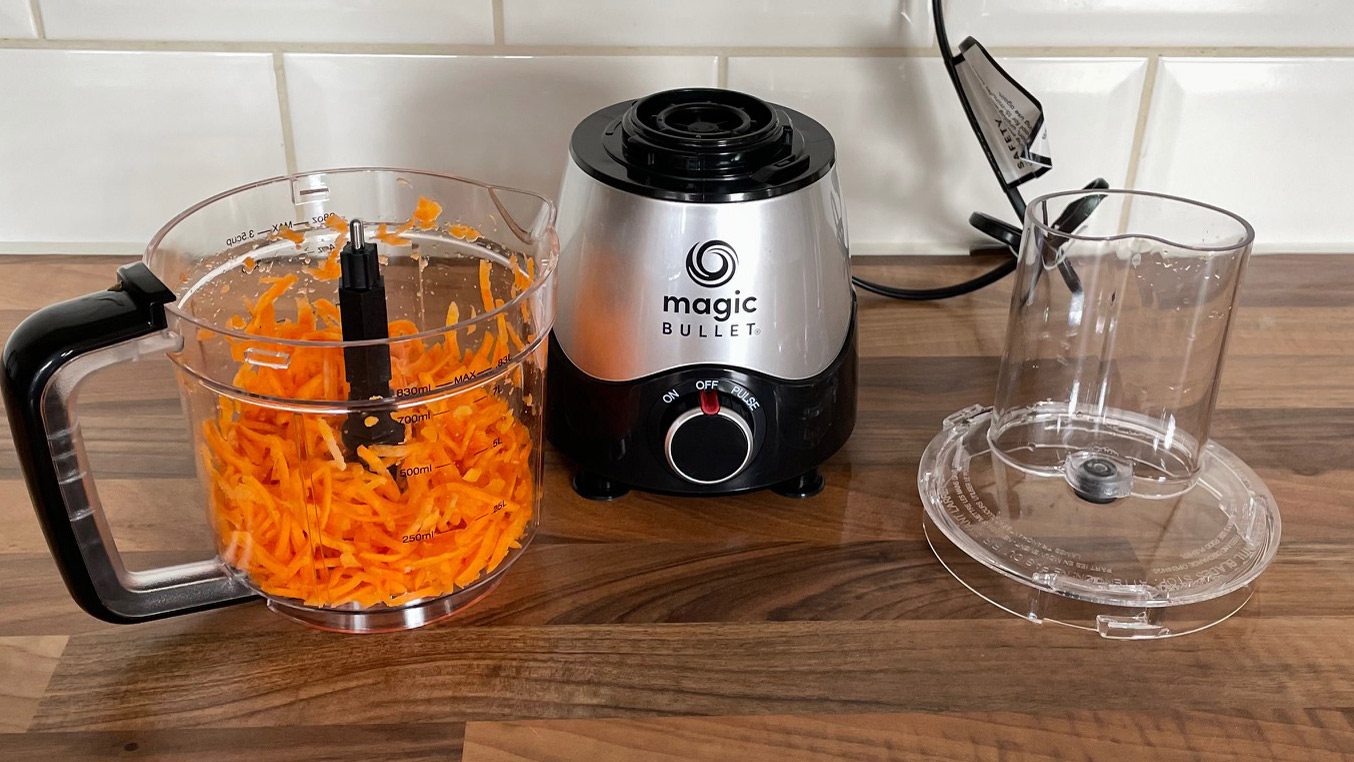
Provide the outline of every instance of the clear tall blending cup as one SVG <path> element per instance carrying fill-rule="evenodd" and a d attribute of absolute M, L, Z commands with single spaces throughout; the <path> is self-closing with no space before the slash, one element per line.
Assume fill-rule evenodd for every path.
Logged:
<path fill-rule="evenodd" d="M 137 622 L 262 596 L 274 610 L 315 627 L 352 632 L 408 629 L 450 614 L 485 594 L 532 540 L 540 513 L 545 343 L 554 316 L 553 281 L 557 251 L 554 204 L 537 194 L 413 170 L 358 168 L 313 172 L 254 183 L 200 202 L 165 225 L 150 242 L 142 262 L 122 268 L 114 288 L 39 311 L 20 326 L 6 346 L 4 388 L 8 412 L 36 510 L 73 596 L 88 612 L 112 622 Z M 118 363 L 165 353 L 173 361 L 193 437 L 194 457 L 218 557 L 173 567 L 134 571 L 124 567 L 105 519 L 80 432 L 79 392 L 88 377 Z M 376 248 L 362 261 L 350 244 L 359 233 Z"/>
<path fill-rule="evenodd" d="M 1254 235 L 1251 226 L 1232 213 L 1197 202 L 1146 192 L 1094 190 L 1057 193 L 1034 200 L 1027 210 L 1001 365 L 991 407 L 973 405 L 950 415 L 923 455 L 918 476 L 927 536 L 939 558 L 956 577 L 989 601 L 1021 617 L 1095 630 L 1106 638 L 1158 638 L 1196 631 L 1229 617 L 1251 597 L 1254 579 L 1268 566 L 1278 546 L 1281 522 L 1272 496 L 1256 473 L 1208 436 L 1238 291 Z"/>
<path fill-rule="evenodd" d="M 1083 498 L 1106 501 L 1128 495 L 1169 496 L 1190 489 L 1198 472 L 1215 405 L 1224 354 L 1241 278 L 1255 236 L 1250 225 L 1234 214 L 1196 202 L 1143 192 L 1076 191 L 1037 198 L 1027 209 L 1022 248 L 989 435 L 994 451 L 1018 468 L 1045 474 L 1062 474 Z M 1086 201 L 1098 204 L 1082 228 L 1069 233 L 1054 226 L 1064 211 Z"/>

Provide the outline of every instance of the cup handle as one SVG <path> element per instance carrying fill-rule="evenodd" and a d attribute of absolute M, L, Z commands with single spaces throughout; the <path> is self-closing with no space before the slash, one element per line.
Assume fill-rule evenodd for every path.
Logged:
<path fill-rule="evenodd" d="M 18 456 L 36 512 L 51 550 L 73 599 L 89 614 L 112 623 L 135 623 L 217 607 L 249 599 L 255 593 L 229 574 L 219 558 L 144 571 L 128 571 L 123 564 L 102 511 L 79 428 L 70 408 L 81 381 L 97 369 L 182 347 L 182 338 L 168 330 L 163 306 L 176 297 L 143 263 L 121 267 L 114 287 L 44 308 L 20 323 L 4 347 L 0 384 Z"/>

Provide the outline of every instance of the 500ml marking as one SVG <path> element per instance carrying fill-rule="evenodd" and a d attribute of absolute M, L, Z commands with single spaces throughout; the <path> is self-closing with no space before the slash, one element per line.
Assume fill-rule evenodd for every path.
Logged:
<path fill-rule="evenodd" d="M 408 467 L 401 467 L 396 470 L 399 477 L 405 477 L 428 474 L 435 470 L 431 464 L 425 464 L 421 465 Z"/>
<path fill-rule="evenodd" d="M 435 466 L 429 463 L 410 466 L 397 466 L 396 471 L 397 477 L 406 477 L 431 474 L 434 471 L 452 465 L 451 463 Z M 501 443 L 501 439 L 495 439 L 495 446 Z M 485 448 L 482 452 L 491 448 Z"/>

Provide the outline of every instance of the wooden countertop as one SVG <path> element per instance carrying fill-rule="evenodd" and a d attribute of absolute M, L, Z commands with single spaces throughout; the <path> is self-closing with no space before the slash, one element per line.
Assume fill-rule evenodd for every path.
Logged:
<path fill-rule="evenodd" d="M 1266 256 L 1253 259 L 1236 322 L 1213 434 L 1264 477 L 1281 506 L 1285 538 L 1257 596 L 1238 616 L 1208 631 L 1160 642 L 1122 643 L 1054 625 L 1038 626 L 1002 613 L 966 591 L 936 562 L 922 534 L 915 470 L 923 448 L 946 415 L 968 404 L 991 402 L 1010 284 L 937 304 L 898 303 L 862 294 L 860 416 L 854 437 L 824 469 L 829 486 L 820 497 L 798 502 L 768 494 L 698 501 L 638 494 L 604 505 L 572 494 L 564 465 L 550 453 L 540 535 L 495 592 L 456 619 L 400 635 L 344 636 L 305 630 L 255 603 L 133 627 L 104 625 L 74 607 L 46 552 L 7 437 L 0 463 L 0 727 L 0 757 L 7 759 L 375 760 L 796 760 L 825 758 L 1140 759 L 1327 759 L 1354 752 L 1354 256 Z M 130 405 L 92 396 L 90 451 L 120 545 L 133 566 L 193 559 L 209 546 L 176 395 L 166 370 Z M 107 287 L 120 260 L 108 258 L 0 257 L 0 327 L 6 337 L 20 318 L 44 304 Z M 953 260 L 909 259 L 859 269 L 899 283 L 954 279 Z M 115 426 L 143 416 L 137 430 L 119 435 Z"/>

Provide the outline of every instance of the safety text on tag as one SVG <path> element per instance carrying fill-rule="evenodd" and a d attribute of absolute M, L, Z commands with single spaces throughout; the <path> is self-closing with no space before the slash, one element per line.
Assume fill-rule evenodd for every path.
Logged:
<path fill-rule="evenodd" d="M 993 152 L 1005 183 L 1009 186 L 1015 186 L 1046 173 L 1052 167 L 1041 103 L 1001 68 L 981 44 L 969 37 L 961 44 L 955 65 L 964 94 L 971 105 L 980 128 Z"/>

